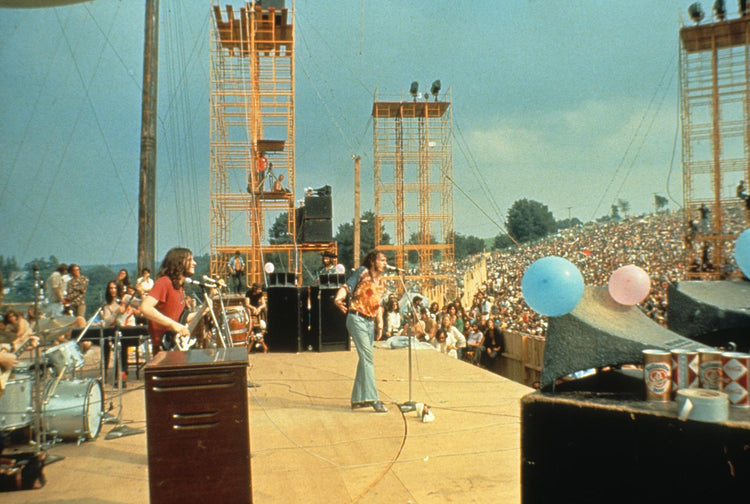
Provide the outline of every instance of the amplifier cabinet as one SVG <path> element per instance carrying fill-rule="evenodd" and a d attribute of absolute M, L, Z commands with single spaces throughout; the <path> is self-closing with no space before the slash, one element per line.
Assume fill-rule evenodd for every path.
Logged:
<path fill-rule="evenodd" d="M 576 392 L 550 395 L 536 392 L 521 399 L 522 422 L 521 447 L 522 451 L 521 486 L 523 504 L 571 503 L 726 502 L 747 502 L 750 477 L 750 411 L 731 407 L 729 421 L 706 423 L 693 420 L 682 421 L 677 418 L 677 407 L 674 401 L 661 403 L 649 402 L 609 393 Z"/>
<path fill-rule="evenodd" d="M 252 502 L 246 368 L 247 364 L 247 348 L 224 349 L 193 350 L 185 352 L 160 352 L 145 368 L 145 386 L 150 502 L 155 503 L 215 502 L 248 504 Z"/>

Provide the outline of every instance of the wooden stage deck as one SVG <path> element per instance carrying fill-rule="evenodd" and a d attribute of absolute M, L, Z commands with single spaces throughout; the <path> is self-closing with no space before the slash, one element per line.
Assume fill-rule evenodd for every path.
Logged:
<path fill-rule="evenodd" d="M 520 399 L 532 389 L 430 350 L 414 350 L 411 400 L 428 404 L 436 419 L 430 423 L 422 423 L 413 412 L 402 413 L 398 405 L 410 400 L 407 351 L 376 348 L 375 357 L 378 390 L 390 411 L 380 415 L 369 409 L 351 411 L 348 402 L 357 359 L 356 352 L 250 354 L 248 380 L 255 386 L 248 389 L 251 448 L 252 495 L 254 504 L 287 503 L 519 503 L 520 497 Z M 46 485 L 41 489 L 2 493 L 0 500 L 5 504 L 28 503 L 145 503 L 149 501 L 146 433 L 106 439 L 115 425 L 106 423 L 97 439 L 78 445 L 70 442 L 53 445 L 47 454 L 65 457 L 45 467 Z M 132 373 L 123 397 L 122 424 L 134 429 L 146 429 L 143 380 L 137 381 Z M 106 387 L 106 401 L 120 402 Z M 174 470 L 179 471 L 180 460 L 174 460 Z M 233 470 L 229 461 L 225 470 Z"/>

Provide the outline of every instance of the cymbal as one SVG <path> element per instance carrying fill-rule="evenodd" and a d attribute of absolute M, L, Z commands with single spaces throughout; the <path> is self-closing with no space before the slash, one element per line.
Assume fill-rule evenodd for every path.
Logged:
<path fill-rule="evenodd" d="M 39 320 L 38 329 L 40 339 L 45 340 L 53 339 L 75 327 L 76 317 L 63 315 L 51 318 L 42 318 Z M 36 325 L 31 326 L 36 330 Z"/>

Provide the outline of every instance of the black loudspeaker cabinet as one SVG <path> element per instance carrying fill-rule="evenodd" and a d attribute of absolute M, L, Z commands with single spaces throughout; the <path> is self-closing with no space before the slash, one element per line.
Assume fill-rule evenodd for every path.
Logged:
<path fill-rule="evenodd" d="M 299 241 L 308 243 L 323 242 L 331 242 L 333 239 L 333 230 L 332 221 L 330 218 L 324 219 L 312 219 L 305 216 L 298 232 L 299 237 Z"/>
<path fill-rule="evenodd" d="M 680 421 L 677 417 L 676 401 L 656 404 L 637 399 L 635 395 L 598 394 L 590 392 L 547 394 L 536 392 L 523 397 L 521 401 L 521 488 L 523 504 L 570 503 L 699 502 L 734 502 L 741 495 L 748 495 L 747 483 L 750 479 L 750 411 L 731 407 L 728 421 L 709 423 L 692 420 Z"/>
<path fill-rule="evenodd" d="M 269 286 L 267 293 L 267 308 L 268 312 L 267 323 L 267 333 L 266 342 L 271 352 L 301 352 L 303 348 L 303 311 L 302 289 L 290 286 Z"/>
<path fill-rule="evenodd" d="M 304 219 L 332 219 L 332 201 L 331 196 L 308 196 L 305 198 L 304 213 Z"/>
<path fill-rule="evenodd" d="M 311 301 L 310 310 L 310 330 L 305 333 L 305 344 L 307 348 L 316 351 L 339 351 L 350 350 L 350 341 L 346 327 L 346 315 L 337 308 L 334 303 L 335 296 L 338 290 L 338 286 L 329 288 L 325 287 L 310 287 L 310 294 Z"/>
<path fill-rule="evenodd" d="M 274 272 L 269 274 L 268 275 L 267 281 L 269 286 L 296 286 L 296 274 L 288 272 Z"/>

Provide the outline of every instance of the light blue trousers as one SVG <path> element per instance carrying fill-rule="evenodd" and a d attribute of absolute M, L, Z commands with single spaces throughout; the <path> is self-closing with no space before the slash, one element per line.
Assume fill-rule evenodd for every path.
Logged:
<path fill-rule="evenodd" d="M 373 352 L 374 336 L 374 322 L 365 319 L 352 314 L 348 314 L 346 321 L 347 330 L 355 345 L 359 358 L 356 374 L 351 396 L 351 402 L 379 401 L 379 396 L 376 387 Z"/>

